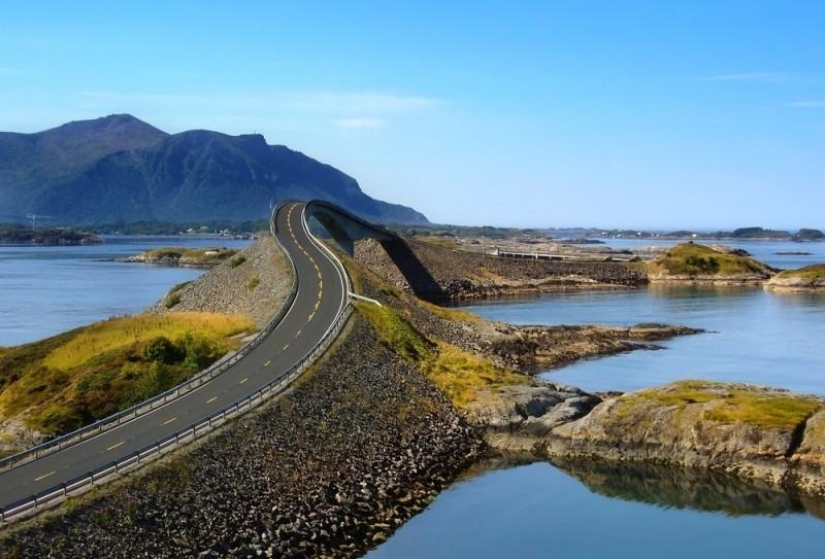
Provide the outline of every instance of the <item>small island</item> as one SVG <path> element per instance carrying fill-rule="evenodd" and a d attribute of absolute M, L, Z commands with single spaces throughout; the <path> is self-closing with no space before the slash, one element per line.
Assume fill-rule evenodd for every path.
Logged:
<path fill-rule="evenodd" d="M 236 255 L 238 251 L 224 247 L 185 248 L 179 247 L 164 247 L 164 248 L 149 250 L 139 254 L 120 259 L 118 261 L 130 263 L 141 263 L 171 266 L 206 268 L 211 268 Z M 240 260 L 235 266 L 244 261 Z"/>
<path fill-rule="evenodd" d="M 98 236 L 92 233 L 79 231 L 63 228 L 55 228 L 33 229 L 16 225 L 0 225 L 0 244 L 7 245 L 63 246 L 100 244 L 104 241 Z"/>
<path fill-rule="evenodd" d="M 789 270 L 781 272 L 769 280 L 765 286 L 769 289 L 793 291 L 812 290 L 825 290 L 825 264 L 817 264 L 794 270 Z"/>
<path fill-rule="evenodd" d="M 690 242 L 675 246 L 656 259 L 645 264 L 650 281 L 655 282 L 689 281 L 694 282 L 723 284 L 756 283 L 764 282 L 775 274 L 775 270 L 749 256 L 746 252 L 737 250 L 726 250 Z"/>

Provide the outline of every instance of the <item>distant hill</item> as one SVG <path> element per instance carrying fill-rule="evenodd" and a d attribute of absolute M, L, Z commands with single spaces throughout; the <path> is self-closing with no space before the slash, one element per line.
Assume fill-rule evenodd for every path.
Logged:
<path fill-rule="evenodd" d="M 29 214 L 47 215 L 60 224 L 95 224 L 144 221 L 190 222 L 197 221 L 246 221 L 268 217 L 270 200 L 276 203 L 290 198 L 328 200 L 368 219 L 385 223 L 406 224 L 426 224 L 428 219 L 411 208 L 375 200 L 362 192 L 356 180 L 340 171 L 286 147 L 268 145 L 262 135 L 230 136 L 216 132 L 197 130 L 170 135 L 130 115 L 112 115 L 94 120 L 73 122 L 50 130 L 33 134 L 0 132 L 0 221 L 19 221 Z"/>

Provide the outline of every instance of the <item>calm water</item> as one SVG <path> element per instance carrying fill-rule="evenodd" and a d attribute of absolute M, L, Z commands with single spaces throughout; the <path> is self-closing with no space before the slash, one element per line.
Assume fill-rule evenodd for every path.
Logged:
<path fill-rule="evenodd" d="M 0 246 L 0 346 L 12 346 L 36 340 L 99 320 L 140 311 L 162 298 L 172 285 L 198 277 L 204 270 L 109 262 L 104 261 L 166 246 L 225 246 L 235 248 L 244 248 L 250 242 L 219 239 L 199 239 L 175 237 L 109 237 L 104 245 L 69 247 L 20 247 Z"/>
<path fill-rule="evenodd" d="M 369 559 L 541 557 L 576 558 L 627 557 L 643 558 L 816 557 L 825 555 L 825 502 L 801 502 L 780 491 L 696 472 L 673 469 L 600 467 L 593 464 L 550 464 L 545 462 L 511 468 L 489 470 L 458 484 L 441 494 L 432 505 L 368 555 Z M 682 324 L 707 329 L 710 333 L 664 342 L 665 350 L 636 352 L 586 361 L 542 375 L 548 379 L 592 390 L 632 390 L 687 377 L 758 383 L 825 395 L 825 294 L 778 295 L 755 288 L 658 287 L 635 291 L 547 294 L 530 300 L 486 302 L 464 307 L 486 318 L 520 324 L 568 324 L 599 323 L 622 326 L 643 322 Z M 822 244 L 743 243 L 741 247 L 777 267 L 797 267 L 825 261 Z M 773 255 L 786 250 L 818 251 L 810 257 Z"/>
<path fill-rule="evenodd" d="M 679 471 L 597 471 L 566 464 L 535 463 L 502 470 L 492 470 L 459 483 L 437 497 L 430 507 L 401 527 L 387 542 L 365 556 L 369 559 L 404 559 L 542 557 L 565 559 L 618 557 L 647 558 L 734 558 L 822 557 L 825 523 L 814 514 L 823 514 L 814 503 L 801 503 L 780 492 L 723 479 L 710 479 Z"/>

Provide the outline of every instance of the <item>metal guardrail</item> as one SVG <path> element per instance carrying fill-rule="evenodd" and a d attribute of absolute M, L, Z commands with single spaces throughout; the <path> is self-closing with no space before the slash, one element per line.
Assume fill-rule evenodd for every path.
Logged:
<path fill-rule="evenodd" d="M 258 407 L 267 400 L 284 392 L 289 386 L 315 359 L 326 351 L 344 327 L 352 311 L 349 298 L 349 290 L 345 288 L 343 305 L 333 322 L 318 344 L 283 375 L 255 392 L 191 426 L 181 430 L 151 445 L 145 447 L 125 457 L 76 478 L 14 503 L 0 511 L 0 522 L 7 522 L 29 516 L 58 504 L 68 497 L 82 494 L 97 485 L 101 485 L 135 470 L 173 450 L 190 443 L 210 433 L 231 419 Z M 341 262 L 332 252 L 306 230 L 310 239 L 330 255 L 343 281 L 348 289 L 349 279 Z M 290 298 L 294 301 L 298 280 L 294 262 L 285 250 L 293 270 L 293 292 Z M 276 240 L 274 224 L 275 213 L 273 213 L 271 230 Z M 292 307 L 291 300 L 284 308 Z M 302 222 L 306 224 L 302 214 Z"/>
<path fill-rule="evenodd" d="M 125 410 L 109 416 L 89 425 L 0 460 L 0 473 L 26 462 L 35 460 L 68 447 L 125 423 L 156 409 L 201 386 L 226 371 L 258 345 L 280 322 L 291 307 L 297 294 L 298 284 L 297 271 L 293 262 L 277 238 L 275 225 L 277 213 L 283 205 L 271 212 L 270 230 L 276 242 L 285 253 L 292 269 L 292 286 L 284 303 L 276 314 L 256 336 L 237 351 L 225 356 L 209 367 L 181 384 Z"/>

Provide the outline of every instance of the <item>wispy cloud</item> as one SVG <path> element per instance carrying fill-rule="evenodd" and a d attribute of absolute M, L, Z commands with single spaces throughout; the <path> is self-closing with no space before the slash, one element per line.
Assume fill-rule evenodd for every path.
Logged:
<path fill-rule="evenodd" d="M 362 117 L 360 118 L 350 118 L 338 119 L 333 122 L 340 128 L 349 129 L 377 129 L 384 126 L 384 119 Z"/>
<path fill-rule="evenodd" d="M 698 78 L 697 81 L 708 82 L 715 82 L 770 83 L 779 83 L 789 81 L 790 77 L 788 74 L 777 72 L 766 72 L 748 72 L 721 74 L 705 76 Z"/>
<path fill-rule="evenodd" d="M 825 108 L 825 100 L 813 100 L 811 101 L 798 101 L 789 103 L 789 106 L 796 108 Z"/>

